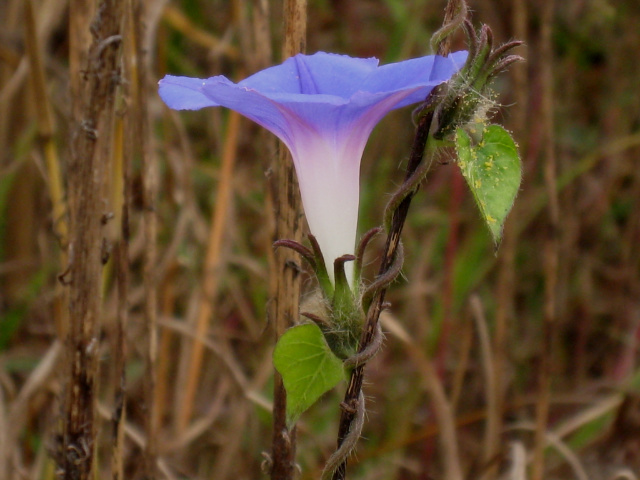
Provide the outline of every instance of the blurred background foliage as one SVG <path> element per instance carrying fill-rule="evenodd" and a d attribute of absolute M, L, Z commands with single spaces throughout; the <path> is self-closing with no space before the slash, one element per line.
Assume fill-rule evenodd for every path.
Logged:
<path fill-rule="evenodd" d="M 549 437 L 544 478 L 640 478 L 640 411 L 638 346 L 640 338 L 640 5 L 636 0 L 558 0 L 550 18 L 543 16 L 544 2 L 529 0 L 470 0 L 475 23 L 489 23 L 498 43 L 517 37 L 526 42 L 517 52 L 527 59 L 495 82 L 499 107 L 494 118 L 512 131 L 521 148 L 524 180 L 497 253 L 452 158 L 442 158 L 414 203 L 404 235 L 406 258 L 404 278 L 392 287 L 385 319 L 386 345 L 368 368 L 369 414 L 351 476 L 364 479 L 440 479 L 442 465 L 425 363 L 432 366 L 453 407 L 464 471 L 471 478 L 495 478 L 512 465 L 513 451 L 533 450 L 537 401 L 544 395 L 538 373 L 550 364 Z M 158 183 L 156 204 L 158 265 L 154 275 L 158 297 L 159 345 L 155 396 L 159 474 L 165 478 L 259 479 L 262 451 L 269 451 L 272 335 L 266 317 L 271 218 L 265 179 L 275 157 L 272 138 L 253 123 L 241 121 L 230 173 L 221 168 L 224 147 L 230 136 L 229 111 L 217 109 L 180 113 L 167 110 L 157 95 L 155 82 L 166 73 L 205 77 L 223 74 L 236 81 L 281 59 L 282 5 L 278 0 L 146 0 L 144 19 L 150 83 L 147 94 Z M 69 134 L 68 4 L 62 0 L 32 0 L 35 30 L 30 32 L 25 0 L 0 1 L 0 479 L 55 478 L 50 452 L 55 450 L 61 379 L 59 275 L 65 270 L 65 173 Z M 308 53 L 320 50 L 380 58 L 383 64 L 429 53 L 429 36 L 441 25 L 444 0 L 309 0 Z M 124 457 L 127 479 L 138 476 L 145 410 L 144 401 L 142 254 L 147 247 L 140 225 L 143 207 L 139 197 L 142 171 L 134 158 L 132 184 L 130 317 L 126 332 L 127 372 L 127 424 Z M 388 194 L 401 180 L 401 164 L 409 153 L 413 129 L 409 109 L 392 112 L 375 130 L 364 154 L 360 232 L 378 225 Z M 341 393 L 331 393 L 302 417 L 299 427 L 298 459 L 304 479 L 315 478 L 334 446 Z M 104 274 L 99 413 L 102 417 L 98 461 L 100 478 L 109 478 L 109 420 L 116 378 L 111 364 L 116 306 L 114 279 L 108 262 Z M 215 278 L 211 314 L 204 317 L 205 353 L 201 363 L 192 360 L 193 338 L 204 302 L 203 285 Z M 544 341 L 549 308 L 555 326 L 552 342 Z M 105 214 L 114 209 L 112 184 L 105 195 Z M 559 219 L 550 218 L 549 199 L 557 196 Z M 548 264 L 549 244 L 556 245 L 557 263 Z M 499 427 L 497 438 L 485 433 L 490 422 Z M 544 176 L 552 154 L 555 178 Z M 544 45 L 544 28 L 551 28 L 550 45 Z M 215 218 L 223 212 L 226 220 L 214 230 Z M 230 195 L 221 194 L 220 184 L 230 185 Z M 127 109 L 127 97 L 120 97 L 119 109 Z M 544 116 L 545 104 L 552 107 L 552 116 Z M 189 395 L 190 379 L 198 388 Z"/>

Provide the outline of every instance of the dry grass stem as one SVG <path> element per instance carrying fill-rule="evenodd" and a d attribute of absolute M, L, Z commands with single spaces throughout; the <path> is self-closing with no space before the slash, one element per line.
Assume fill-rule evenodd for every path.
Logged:
<path fill-rule="evenodd" d="M 457 435 L 455 414 L 448 399 L 443 385 L 432 362 L 425 354 L 422 349 L 413 342 L 409 333 L 398 323 L 390 321 L 390 317 L 386 315 L 385 322 L 394 325 L 391 333 L 403 342 L 412 361 L 420 373 L 425 386 L 429 394 L 438 426 L 440 435 L 439 441 L 442 452 L 444 471 L 444 478 L 451 480 L 460 480 L 464 479 Z"/>
<path fill-rule="evenodd" d="M 509 472 L 505 480 L 527 480 L 526 450 L 524 446 L 521 442 L 514 442 L 511 446 L 511 464 Z"/>
<path fill-rule="evenodd" d="M 201 297 L 196 324 L 196 331 L 191 349 L 188 374 L 177 425 L 179 434 L 185 430 L 192 414 L 198 382 L 201 375 L 204 343 L 200 340 L 206 336 L 212 319 L 216 312 L 215 307 L 215 300 L 225 262 L 225 258 L 222 253 L 232 197 L 233 171 L 237 150 L 237 142 L 240 124 L 240 115 L 231 111 L 221 161 L 221 167 L 215 204 L 209 236 L 201 283 L 202 287 Z"/>
<path fill-rule="evenodd" d="M 544 93 L 540 110 L 540 118 L 543 130 L 543 154 L 544 158 L 542 166 L 548 198 L 548 232 L 543 251 L 543 258 L 545 282 L 544 289 L 544 320 L 541 359 L 539 374 L 539 399 L 536 409 L 536 421 L 534 457 L 532 471 L 532 480 L 543 480 L 545 473 L 544 445 L 550 406 L 550 396 L 554 366 L 554 350 L 558 328 L 558 309 L 557 286 L 559 278 L 560 232 L 560 206 L 557 185 L 557 168 L 555 152 L 555 142 L 553 109 L 554 95 L 553 81 L 554 55 L 552 43 L 552 21 L 555 2 L 551 0 L 540 6 L 542 23 L 540 35 L 541 53 L 546 59 L 540 73 L 540 79 Z"/>
<path fill-rule="evenodd" d="M 548 447 L 552 447 L 565 459 L 567 463 L 572 469 L 577 480 L 591 480 L 586 471 L 585 467 L 580 459 L 574 451 L 555 433 L 547 431 L 544 436 L 544 441 L 541 448 L 544 450 Z M 508 427 L 509 430 L 527 430 L 536 433 L 537 437 L 538 427 L 537 422 L 519 422 Z M 535 450 L 539 446 L 536 444 L 529 460 L 532 465 L 535 465 L 537 455 Z"/>
<path fill-rule="evenodd" d="M 26 0 L 25 5 L 25 12 L 26 40 L 30 71 L 30 82 L 34 96 L 39 137 L 42 142 L 47 174 L 47 184 L 52 207 L 52 218 L 53 230 L 60 243 L 58 268 L 62 270 L 68 263 L 67 252 L 68 234 L 66 197 L 63 182 L 55 136 L 56 131 L 53 117 L 52 108 L 47 91 L 44 65 L 41 52 L 40 37 L 37 31 L 37 25 L 32 0 Z M 67 293 L 61 285 L 56 284 L 56 301 L 57 305 L 54 310 L 55 316 L 54 320 L 59 338 L 63 339 L 67 331 L 68 321 Z"/>
<path fill-rule="evenodd" d="M 275 220 L 272 242 L 281 239 L 300 241 L 302 237 L 301 204 L 292 158 L 285 145 L 279 142 L 279 153 L 271 182 L 273 209 Z M 270 289 L 272 306 L 268 315 L 273 326 L 276 340 L 283 334 L 286 329 L 298 322 L 301 285 L 298 269 L 291 267 L 300 261 L 299 256 L 290 249 L 276 249 L 270 271 Z M 286 424 L 286 393 L 280 375 L 275 371 L 274 387 L 273 426 L 271 462 L 271 480 L 292 480 L 295 470 L 296 438 L 295 426 L 290 430 Z M 306 49 L 307 19 L 307 0 L 285 0 L 283 4 L 284 31 L 282 55 L 285 59 L 298 53 L 304 53 Z"/>
<path fill-rule="evenodd" d="M 470 300 L 470 305 L 478 333 L 482 365 L 485 377 L 486 394 L 486 422 L 483 445 L 484 449 L 483 455 L 485 463 L 489 464 L 500 451 L 500 437 L 501 433 L 500 426 L 499 395 L 499 391 L 496 384 L 495 369 L 495 362 L 487 321 L 485 317 L 484 310 L 481 300 L 477 295 L 473 295 Z M 484 478 L 489 478 L 494 473 L 489 471 Z"/>
<path fill-rule="evenodd" d="M 236 60 L 240 57 L 237 49 L 227 41 L 217 38 L 209 32 L 200 28 L 186 16 L 176 7 L 170 4 L 163 8 L 162 19 L 170 26 L 183 34 L 190 40 L 196 44 L 215 52 L 219 52 L 232 60 Z"/>
<path fill-rule="evenodd" d="M 124 421 L 124 434 L 128 440 L 129 440 L 142 451 L 146 450 L 147 439 L 142 431 L 134 426 L 129 422 Z M 156 457 L 156 465 L 159 472 L 168 480 L 178 480 L 179 476 L 173 473 L 169 467 L 167 461 L 161 457 Z M 111 420 L 111 413 L 109 408 L 99 402 L 97 405 L 97 411 L 103 420 Z"/>
<path fill-rule="evenodd" d="M 71 82 L 73 124 L 70 137 L 71 150 L 69 166 L 69 200 L 70 222 L 68 270 L 61 278 L 69 287 L 69 327 L 66 341 L 67 379 L 62 443 L 59 448 L 57 462 L 67 479 L 88 480 L 94 475 L 94 455 L 97 426 L 94 421 L 97 390 L 97 379 L 102 295 L 102 267 L 105 262 L 103 246 L 104 206 L 103 202 L 109 161 L 107 154 L 111 145 L 111 133 L 116 82 L 119 72 L 121 33 L 121 3 L 104 0 L 97 9 L 105 14 L 92 18 L 85 2 L 71 1 L 71 12 L 74 16 L 71 36 L 74 41 L 70 51 L 71 71 L 77 75 Z M 93 26 L 93 39 L 83 44 L 90 22 Z"/>

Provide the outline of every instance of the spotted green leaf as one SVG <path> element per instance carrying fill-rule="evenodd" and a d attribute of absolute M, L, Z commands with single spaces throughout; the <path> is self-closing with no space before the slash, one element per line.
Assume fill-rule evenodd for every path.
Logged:
<path fill-rule="evenodd" d="M 316 324 L 302 324 L 294 327 L 286 331 L 278 341 L 274 351 L 273 358 L 275 367 L 282 377 L 287 394 L 287 423 L 291 425 L 296 422 L 299 416 L 319 399 L 319 397 L 331 389 L 346 377 L 342 361 L 334 355 L 327 343 L 321 330 Z"/>
<path fill-rule="evenodd" d="M 500 242 L 505 219 L 512 207 L 521 182 L 521 164 L 516 143 L 508 131 L 498 125 L 490 125 L 483 128 L 479 139 L 476 143 L 465 130 L 459 128 L 456 133 L 456 149 L 458 157 L 458 164 L 473 194 L 477 204 L 496 244 Z"/>

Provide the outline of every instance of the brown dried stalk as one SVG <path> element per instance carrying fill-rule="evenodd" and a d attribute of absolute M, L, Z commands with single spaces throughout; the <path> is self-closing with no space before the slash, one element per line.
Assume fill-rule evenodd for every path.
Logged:
<path fill-rule="evenodd" d="M 201 376 L 204 356 L 204 344 L 202 340 L 206 335 L 216 311 L 214 302 L 218 292 L 220 281 L 220 272 L 223 268 L 226 261 L 223 254 L 223 247 L 229 221 L 229 205 L 232 200 L 233 173 L 237 155 L 237 148 L 240 125 L 240 115 L 236 112 L 231 112 L 226 134 L 217 194 L 212 217 L 202 278 L 202 293 L 196 323 L 196 337 L 191 349 L 189 366 L 184 393 L 181 398 L 182 407 L 177 420 L 178 432 L 183 433 L 188 426 L 193 410 L 199 380 Z"/>
<path fill-rule="evenodd" d="M 543 259 L 545 283 L 544 294 L 544 320 L 542 354 L 539 376 L 539 391 L 536 409 L 536 426 L 531 479 L 542 480 L 544 476 L 544 452 L 546 444 L 547 427 L 550 405 L 550 394 L 553 369 L 553 354 L 558 330 L 557 325 L 557 291 L 559 260 L 559 233 L 560 211 L 557 182 L 557 169 L 554 144 L 553 81 L 553 66 L 552 25 L 555 1 L 550 0 L 541 7 L 540 55 L 547 60 L 541 63 L 541 77 L 542 99 L 540 115 L 544 138 L 544 157 L 543 170 L 545 185 L 549 200 L 548 207 L 548 233 L 543 250 Z"/>
<path fill-rule="evenodd" d="M 146 2 L 139 0 L 125 0 L 126 42 L 127 95 L 130 108 L 125 117 L 127 138 L 126 145 L 132 158 L 140 158 L 141 162 L 142 193 L 143 203 L 142 227 L 145 246 L 143 257 L 143 287 L 144 291 L 143 310 L 145 331 L 143 349 L 145 368 L 145 374 L 143 379 L 144 403 L 147 413 L 144 426 L 148 440 L 145 447 L 143 461 L 146 478 L 153 479 L 157 477 L 157 416 L 155 412 L 155 403 L 157 351 L 157 221 L 156 208 L 157 186 L 157 170 L 151 146 L 147 95 L 149 83 L 146 58 L 147 54 L 144 44 L 145 34 Z"/>
<path fill-rule="evenodd" d="M 513 321 L 515 282 L 517 268 L 515 261 L 518 233 L 516 221 L 521 218 L 517 211 L 519 204 L 515 203 L 514 210 L 505 224 L 499 262 L 497 279 L 495 325 L 493 341 L 495 356 L 494 371 L 496 392 L 494 392 L 497 402 L 494 413 L 496 422 L 495 429 L 491 437 L 486 439 L 485 454 L 484 459 L 487 463 L 501 451 L 500 436 L 504 426 L 505 394 L 507 387 L 505 374 L 508 370 L 508 338 L 510 325 Z M 527 71 L 525 65 L 517 65 L 510 71 L 512 79 L 515 104 L 521 107 L 513 110 L 511 125 L 517 137 L 524 140 L 527 123 L 526 109 L 529 93 Z M 526 2 L 522 0 L 516 0 L 513 4 L 512 20 L 514 36 L 527 44 L 527 32 L 528 16 Z M 498 470 L 497 465 L 490 467 L 482 479 L 486 480 L 497 477 Z M 520 142 L 522 151 L 526 151 L 526 146 Z"/>
<path fill-rule="evenodd" d="M 59 453 L 58 462 L 63 478 L 71 480 L 88 480 L 93 477 L 92 472 L 96 433 L 95 416 L 97 362 L 99 350 L 98 334 L 101 314 L 101 281 L 103 261 L 103 238 L 105 178 L 108 161 L 106 154 L 109 150 L 115 90 L 119 82 L 119 71 L 121 35 L 122 2 L 115 0 L 101 0 L 90 28 L 92 39 L 88 51 L 84 51 L 83 34 L 88 25 L 88 3 L 80 0 L 73 0 L 71 4 L 71 36 L 72 108 L 73 122 L 71 130 L 68 182 L 70 220 L 69 267 L 60 279 L 69 285 L 69 304 L 70 322 L 66 345 L 68 376 L 69 382 L 66 388 L 62 449 Z"/>
<path fill-rule="evenodd" d="M 275 260 L 271 272 L 272 307 L 269 313 L 278 339 L 288 327 L 297 322 L 299 311 L 300 281 L 298 268 L 292 267 L 297 265 L 298 255 L 290 249 L 278 249 L 275 253 Z M 273 179 L 275 224 L 274 240 L 285 238 L 300 241 L 302 236 L 301 207 L 294 167 L 290 155 L 284 146 L 280 144 L 278 160 Z M 272 480 L 292 480 L 295 471 L 296 433 L 295 426 L 289 429 L 286 423 L 286 392 L 280 375 L 275 371 L 274 384 L 273 429 L 270 473 Z M 286 0 L 284 4 L 284 34 L 283 59 L 305 51 L 306 37 L 306 18 L 307 0 Z"/>
<path fill-rule="evenodd" d="M 64 268 L 68 262 L 65 248 L 68 242 L 67 207 L 65 199 L 65 192 L 55 134 L 56 130 L 53 113 L 47 90 L 44 62 L 39 41 L 37 24 L 32 0 L 25 2 L 25 37 L 29 63 L 31 84 L 35 101 L 37 116 L 38 131 L 43 151 L 47 172 L 47 185 L 52 206 L 52 216 L 53 230 L 62 248 L 58 251 L 58 268 Z M 65 288 L 58 283 L 56 289 L 53 312 L 56 331 L 60 340 L 64 338 L 68 325 L 68 311 Z"/>

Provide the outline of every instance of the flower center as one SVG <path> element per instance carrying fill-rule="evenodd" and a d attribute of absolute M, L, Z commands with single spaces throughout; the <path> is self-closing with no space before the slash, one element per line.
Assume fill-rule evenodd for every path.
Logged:
<path fill-rule="evenodd" d="M 295 57 L 295 63 L 298 73 L 297 77 L 299 81 L 301 94 L 320 94 L 319 90 L 313 76 L 303 58 L 299 56 Z"/>

